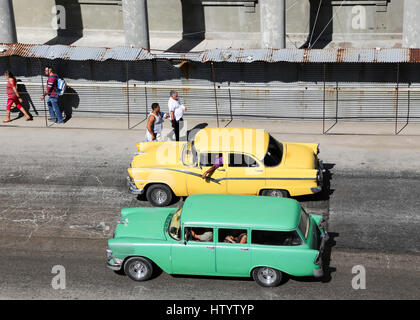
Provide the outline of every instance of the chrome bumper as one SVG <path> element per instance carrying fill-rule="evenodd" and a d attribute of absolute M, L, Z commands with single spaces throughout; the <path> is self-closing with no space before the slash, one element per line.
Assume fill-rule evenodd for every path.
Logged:
<path fill-rule="evenodd" d="M 314 193 L 318 193 L 322 191 L 324 180 L 323 174 L 325 171 L 322 160 L 318 160 L 318 164 L 317 181 L 317 187 L 312 187 L 311 190 Z"/>
<path fill-rule="evenodd" d="M 144 190 L 142 189 L 138 189 L 133 180 L 128 176 L 126 178 L 128 188 L 130 193 L 135 194 L 143 194 Z"/>
<path fill-rule="evenodd" d="M 106 265 L 108 268 L 114 271 L 120 271 L 122 267 L 122 265 L 120 264 L 113 264 L 108 261 Z"/>
<path fill-rule="evenodd" d="M 106 266 L 110 269 L 114 271 L 118 271 L 121 270 L 122 266 L 122 264 L 115 263 L 111 263 L 111 261 L 115 261 L 115 258 L 114 258 L 111 250 L 110 249 L 106 249 L 106 253 L 107 261 Z"/>
<path fill-rule="evenodd" d="M 324 273 L 322 268 L 318 269 L 314 269 L 313 274 L 313 275 L 315 278 L 319 278 L 323 277 Z"/>

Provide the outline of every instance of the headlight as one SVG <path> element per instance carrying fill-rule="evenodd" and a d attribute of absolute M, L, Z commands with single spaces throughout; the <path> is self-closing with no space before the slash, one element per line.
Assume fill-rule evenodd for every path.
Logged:
<path fill-rule="evenodd" d="M 113 252 L 109 249 L 106 249 L 106 252 L 107 260 L 111 260 L 113 258 L 112 253 Z"/>

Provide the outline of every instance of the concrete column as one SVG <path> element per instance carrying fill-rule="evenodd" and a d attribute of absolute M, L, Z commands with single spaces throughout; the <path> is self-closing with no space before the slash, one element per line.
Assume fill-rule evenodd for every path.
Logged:
<path fill-rule="evenodd" d="M 0 43 L 13 43 L 17 42 L 17 37 L 14 16 L 12 0 L 0 0 Z"/>
<path fill-rule="evenodd" d="M 262 40 L 262 48 L 274 48 L 279 49 L 286 48 L 286 17 L 285 0 L 259 0 L 260 8 L 260 20 Z"/>
<path fill-rule="evenodd" d="M 147 0 L 123 0 L 122 3 L 126 45 L 130 46 L 139 47 L 147 49 L 150 49 L 149 32 L 148 21 Z"/>
<path fill-rule="evenodd" d="M 420 0 L 405 0 L 404 5 L 404 9 L 403 32 L 403 48 L 420 48 Z"/>

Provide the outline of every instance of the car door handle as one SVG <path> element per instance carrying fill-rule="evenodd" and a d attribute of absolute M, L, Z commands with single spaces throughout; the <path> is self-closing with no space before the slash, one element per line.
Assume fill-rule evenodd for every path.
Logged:
<path fill-rule="evenodd" d="M 249 251 L 249 248 L 240 248 L 241 251 Z"/>
<path fill-rule="evenodd" d="M 226 171 L 226 169 L 218 169 L 218 171 Z"/>
<path fill-rule="evenodd" d="M 208 246 L 205 248 L 213 250 L 216 248 L 213 246 Z"/>

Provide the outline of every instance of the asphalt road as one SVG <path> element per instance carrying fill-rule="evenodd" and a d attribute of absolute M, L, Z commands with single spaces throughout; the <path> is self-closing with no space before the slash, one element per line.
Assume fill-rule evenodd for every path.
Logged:
<path fill-rule="evenodd" d="M 346 137 L 348 149 L 334 137 L 318 136 L 290 136 L 293 141 L 322 140 L 322 157 L 328 165 L 331 185 L 330 192 L 316 197 L 303 197 L 298 199 L 309 212 L 322 214 L 328 219 L 329 231 L 333 238 L 331 252 L 330 277 L 321 282 L 308 279 L 290 279 L 279 288 L 268 290 L 260 288 L 251 280 L 222 279 L 170 276 L 164 273 L 149 282 L 139 284 L 104 268 L 106 240 L 112 233 L 122 207 L 148 206 L 148 202 L 140 201 L 127 192 L 125 183 L 126 169 L 135 151 L 135 142 L 140 141 L 138 132 L 119 130 L 70 130 L 1 128 L 0 165 L 0 255 L 2 259 L 0 266 L 0 298 L 62 298 L 180 299 L 358 299 L 420 299 L 419 241 L 418 230 L 420 225 L 419 204 L 417 186 L 419 179 L 417 144 L 411 139 L 405 148 L 399 146 L 405 162 L 397 165 L 397 156 L 390 155 L 388 168 L 377 158 L 383 156 L 378 149 L 378 137 L 364 137 L 365 142 L 360 142 L 360 137 Z M 66 268 L 67 286 L 65 290 L 51 289 L 51 268 L 55 265 L 62 265 Z M 367 274 L 367 290 L 354 290 L 351 285 L 352 269 L 356 264 L 365 266 Z M 396 145 L 396 139 L 385 139 Z"/>
<path fill-rule="evenodd" d="M 107 240 L 68 239 L 63 238 L 33 239 L 26 241 L 1 238 L 2 244 L 0 251 L 2 262 L 0 266 L 1 283 L 0 288 L 0 299 L 139 299 L 143 300 L 168 299 L 198 300 L 203 299 L 217 300 L 221 299 L 232 300 L 339 299 L 418 299 L 420 295 L 420 256 L 410 254 L 393 254 L 354 250 L 333 249 L 328 275 L 322 282 L 311 278 L 291 278 L 277 288 L 262 288 L 250 279 L 179 276 L 171 276 L 165 273 L 159 274 L 151 280 L 140 283 L 132 281 L 126 276 L 121 276 L 106 268 L 104 262 L 104 251 Z M 352 267 L 363 264 L 366 274 L 366 289 L 353 289 L 351 280 L 357 275 L 352 273 Z M 51 286 L 57 273 L 52 273 L 53 267 L 59 265 L 65 267 L 65 289 L 55 289 Z"/>

